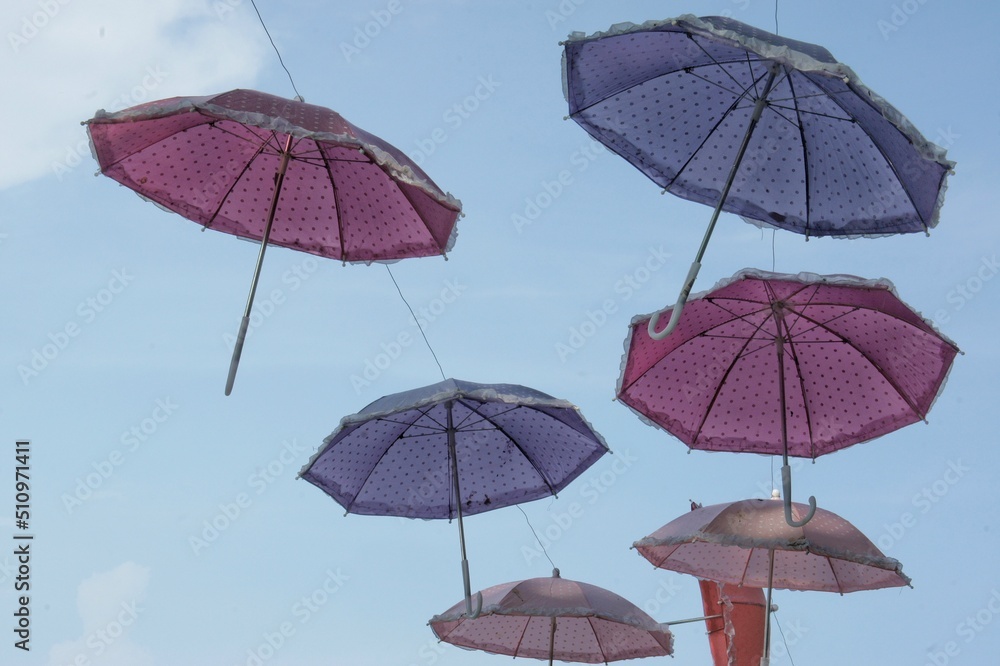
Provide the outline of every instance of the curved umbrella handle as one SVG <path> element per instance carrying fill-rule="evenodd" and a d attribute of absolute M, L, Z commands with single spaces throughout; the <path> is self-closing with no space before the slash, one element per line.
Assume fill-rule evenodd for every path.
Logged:
<path fill-rule="evenodd" d="M 665 329 L 659 332 L 655 331 L 659 322 L 659 318 L 662 311 L 658 311 L 651 316 L 647 330 L 649 336 L 655 340 L 660 340 L 667 336 L 676 328 L 682 311 L 701 267 L 700 261 L 694 261 L 691 266 L 688 274 L 677 301 L 672 311 L 671 317 Z"/>
<path fill-rule="evenodd" d="M 784 510 L 786 523 L 793 527 L 801 527 L 808 523 L 814 516 L 817 507 L 815 497 L 810 496 L 808 501 L 810 508 L 806 517 L 800 521 L 795 521 L 792 516 L 791 508 L 791 472 L 790 468 L 787 464 L 782 466 L 781 470 L 782 476 Z"/>

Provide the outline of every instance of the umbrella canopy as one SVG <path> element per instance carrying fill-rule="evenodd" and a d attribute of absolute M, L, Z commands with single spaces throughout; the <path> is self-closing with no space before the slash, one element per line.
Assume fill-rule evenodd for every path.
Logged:
<path fill-rule="evenodd" d="M 301 477 L 323 490 L 350 513 L 429 519 L 458 519 L 467 599 L 470 593 L 462 517 L 557 494 L 609 450 L 602 437 L 586 422 L 575 405 L 524 386 L 508 384 L 485 384 L 449 379 L 432 385 L 379 398 L 357 414 L 345 417 L 301 472 Z"/>
<path fill-rule="evenodd" d="M 637 25 L 626 23 L 587 37 L 575 32 L 564 45 L 564 78 L 570 116 L 593 137 L 630 162 L 669 193 L 717 208 L 678 302 L 681 307 L 694 280 L 720 210 L 733 212 L 756 224 L 785 229 L 810 236 L 874 236 L 925 231 L 937 225 L 947 177 L 954 165 L 941 148 L 926 140 L 899 111 L 860 82 L 856 74 L 820 46 L 781 37 L 728 18 L 687 16 Z"/>
<path fill-rule="evenodd" d="M 684 321 L 668 336 L 658 341 L 645 334 L 649 315 L 632 319 L 616 395 L 648 423 L 661 427 L 694 449 L 775 454 L 790 456 L 815 458 L 885 434 L 917 421 L 925 420 L 959 349 L 898 297 L 891 282 L 840 275 L 782 274 L 746 269 L 690 301 Z M 783 495 L 790 501 L 790 485 Z"/>
<path fill-rule="evenodd" d="M 463 648 L 519 657 L 586 663 L 606 663 L 612 661 L 672 654 L 672 634 L 635 605 L 614 593 L 593 585 L 561 578 L 556 569 L 552 578 L 536 578 L 494 586 L 482 591 L 483 607 L 479 618 L 471 619 L 464 616 L 462 601 L 428 622 L 439 639 Z"/>
<path fill-rule="evenodd" d="M 697 508 L 673 520 L 646 537 L 634 543 L 633 547 L 656 567 L 740 586 L 844 593 L 909 585 L 910 581 L 897 560 L 885 556 L 869 539 L 850 523 L 834 513 L 819 508 L 806 526 L 794 527 L 785 523 L 781 502 L 767 499 L 751 499 Z M 809 509 L 806 505 L 795 503 L 792 511 L 801 515 Z M 769 561 L 773 555 L 773 576 L 769 574 Z"/>
<path fill-rule="evenodd" d="M 886 556 L 852 524 L 832 512 L 796 503 L 791 508 L 797 519 L 808 512 L 814 512 L 812 519 L 789 526 L 780 501 L 752 499 L 703 507 L 697 506 L 632 545 L 656 567 L 693 575 L 700 578 L 744 587 L 767 588 L 762 665 L 769 664 L 771 588 L 824 591 L 843 593 L 909 585 L 910 579 L 904 575 L 900 562 Z M 746 641 L 752 650 L 754 642 L 751 635 Z"/>
<path fill-rule="evenodd" d="M 206 227 L 261 243 L 258 258 L 227 381 L 226 394 L 231 392 L 249 321 L 265 250 L 271 244 L 347 262 L 375 262 L 444 254 L 453 245 L 461 203 L 438 188 L 424 172 L 398 149 L 357 127 L 329 109 L 250 90 L 237 90 L 203 97 L 179 97 L 155 101 L 113 113 L 100 111 L 86 123 L 100 172 L 159 205 Z"/>
<path fill-rule="evenodd" d="M 276 179 L 283 156 L 287 152 L 286 182 L 275 206 L 270 244 L 347 262 L 391 261 L 409 257 L 440 255 L 452 247 L 461 203 L 443 191 L 399 149 L 353 125 L 331 109 L 251 90 L 237 90 L 201 97 L 178 97 L 151 102 L 112 113 L 100 111 L 86 123 L 101 173 L 163 207 L 207 228 L 258 241 L 263 238 Z M 283 148 L 290 137 L 290 149 Z"/>

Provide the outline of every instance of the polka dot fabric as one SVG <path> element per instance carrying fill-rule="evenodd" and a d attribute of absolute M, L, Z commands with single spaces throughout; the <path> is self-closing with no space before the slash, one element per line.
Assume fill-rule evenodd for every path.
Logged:
<path fill-rule="evenodd" d="M 678 329 L 662 340 L 652 340 L 647 333 L 648 316 L 633 319 L 618 394 L 618 400 L 694 449 L 782 454 L 782 424 L 786 425 L 788 455 L 813 458 L 875 438 L 925 418 L 959 350 L 899 299 L 888 281 L 873 282 L 846 276 L 794 276 L 746 270 L 686 304 Z M 779 336 L 783 352 L 784 404 L 782 408 L 779 363 Z"/>
<path fill-rule="evenodd" d="M 900 562 L 886 556 L 854 526 L 836 514 L 822 509 L 803 527 L 790 527 L 785 520 L 783 503 L 779 500 L 746 500 L 732 503 L 701 507 L 679 517 L 634 544 L 639 553 L 657 567 L 736 585 L 761 588 L 767 588 L 770 552 L 774 551 L 774 571 L 773 588 L 843 593 L 908 585 L 911 580 L 903 574 Z M 793 516 L 800 520 L 809 510 L 806 505 L 793 503 Z"/>
<path fill-rule="evenodd" d="M 99 113 L 87 126 L 103 173 L 152 201 L 208 228 L 255 240 L 262 238 L 287 137 L 292 135 L 291 155 L 275 213 L 270 244 L 348 262 L 373 262 L 443 254 L 452 245 L 461 203 L 440 190 L 426 174 L 397 148 L 352 125 L 330 109 L 252 91 L 238 90 L 210 97 L 163 100 L 113 114 Z"/>
<path fill-rule="evenodd" d="M 502 584 L 483 590 L 483 612 L 476 620 L 463 617 L 465 609 L 464 600 L 429 622 L 438 639 L 458 646 L 511 656 L 548 660 L 551 649 L 556 660 L 581 663 L 595 663 L 672 654 L 672 635 L 641 609 L 613 592 L 593 585 L 557 577 L 549 577 Z"/>
<path fill-rule="evenodd" d="M 851 71 L 821 47 L 777 36 L 730 19 L 686 17 L 638 26 L 626 26 L 589 37 L 573 35 L 564 46 L 564 77 L 570 116 L 588 132 L 672 194 L 714 207 L 718 201 L 772 63 L 779 67 L 775 81 L 723 209 L 759 223 L 813 236 L 874 236 L 924 231 L 936 225 L 946 178 L 954 165 L 895 109 L 864 86 Z"/>
<path fill-rule="evenodd" d="M 331 435 L 301 475 L 326 492 L 351 513 L 419 518 L 457 518 L 453 470 L 457 461 L 462 515 L 471 515 L 556 494 L 609 450 L 601 437 L 590 427 L 572 404 L 524 387 L 513 385 L 484 385 L 456 380 L 448 380 L 425 388 L 384 397 L 358 414 L 346 417 L 341 427 Z M 455 440 L 455 462 L 449 453 L 448 419 L 450 408 Z"/>

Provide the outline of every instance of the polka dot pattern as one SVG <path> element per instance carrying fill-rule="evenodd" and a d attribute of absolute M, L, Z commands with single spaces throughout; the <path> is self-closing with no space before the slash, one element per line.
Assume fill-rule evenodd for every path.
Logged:
<path fill-rule="evenodd" d="M 494 586 L 483 591 L 483 613 L 476 619 L 463 618 L 464 600 L 443 614 L 431 619 L 430 625 L 439 639 L 462 647 L 518 657 L 548 659 L 551 649 L 558 660 L 582 663 L 603 663 L 616 660 L 668 655 L 672 653 L 672 636 L 637 606 L 608 590 L 585 583 L 559 578 L 536 578 Z"/>
<path fill-rule="evenodd" d="M 733 20 L 712 17 L 702 20 L 741 36 L 737 39 L 681 21 L 609 35 L 570 40 L 565 47 L 565 75 L 570 116 L 593 137 L 623 157 L 660 186 L 678 196 L 714 207 L 718 202 L 772 62 L 778 62 L 779 71 L 723 209 L 777 227 L 814 236 L 882 235 L 923 231 L 936 222 L 939 193 L 952 164 L 932 159 L 915 147 L 926 141 L 910 127 L 889 120 L 900 113 L 875 97 L 823 48 L 779 37 Z M 795 68 L 806 56 L 824 63 L 826 68 Z M 746 37 L 767 45 L 744 47 Z"/>
<path fill-rule="evenodd" d="M 749 271 L 687 304 L 677 330 L 659 342 L 648 337 L 646 318 L 633 324 L 618 396 L 621 401 L 695 449 L 781 454 L 783 421 L 786 427 L 789 455 L 813 458 L 874 438 L 925 418 L 959 350 L 898 299 L 888 284 L 817 277 L 814 281 Z M 779 377 L 776 312 L 780 312 L 785 402 L 782 411 Z"/>
<path fill-rule="evenodd" d="M 910 580 L 902 574 L 899 562 L 886 556 L 866 537 L 850 523 L 834 513 L 820 509 L 804 527 L 791 527 L 785 521 L 783 503 L 779 500 L 746 500 L 737 502 L 698 508 L 670 522 L 634 545 L 641 555 L 658 567 L 736 585 L 767 588 L 770 551 L 774 552 L 774 588 L 822 591 L 842 593 L 907 585 Z M 809 510 L 806 505 L 793 503 L 793 514 L 798 520 Z"/>
<path fill-rule="evenodd" d="M 507 391 L 484 393 L 475 383 L 447 381 L 407 394 L 408 404 L 399 404 L 395 395 L 381 401 L 395 406 L 388 412 L 373 404 L 376 414 L 369 418 L 364 413 L 346 418 L 353 423 L 333 434 L 302 475 L 353 513 L 428 518 L 456 518 L 457 512 L 447 429 L 449 404 L 451 409 L 463 516 L 470 515 L 544 497 L 560 491 L 608 450 L 601 437 L 583 420 L 575 406 L 550 398 L 540 403 L 537 391 L 523 403 Z"/>
<path fill-rule="evenodd" d="M 461 206 L 438 189 L 425 173 L 396 148 L 355 127 L 329 109 L 251 91 L 238 90 L 213 97 L 171 100 L 92 121 L 89 127 L 103 173 L 158 204 L 211 229 L 255 240 L 262 238 L 288 133 L 292 134 L 291 156 L 276 208 L 270 243 L 320 256 L 346 261 L 368 262 L 443 254 L 449 243 Z M 401 168 L 397 171 L 383 157 L 390 156 Z"/>

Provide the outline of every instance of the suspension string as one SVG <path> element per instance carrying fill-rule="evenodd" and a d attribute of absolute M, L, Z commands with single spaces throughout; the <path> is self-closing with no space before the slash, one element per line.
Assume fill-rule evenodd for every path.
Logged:
<path fill-rule="evenodd" d="M 554 570 L 557 568 L 548 554 L 545 548 L 534 529 L 526 513 L 520 505 L 515 505 L 521 512 L 523 514 L 528 526 L 540 548 Z"/>
<path fill-rule="evenodd" d="M 251 3 L 266 34 L 278 58 L 279 62 L 287 75 L 297 98 L 301 101 L 303 99 L 296 86 L 290 72 L 284 63 L 280 53 L 272 38 L 266 25 L 256 5 L 255 0 L 251 0 Z"/>
<path fill-rule="evenodd" d="M 777 618 L 777 611 L 772 612 L 775 616 L 775 624 L 778 628 L 782 638 L 784 645 L 786 653 L 792 666 L 794 666 L 794 661 L 790 652 L 787 641 L 783 632 L 780 621 Z"/>
<path fill-rule="evenodd" d="M 439 361 L 437 356 L 432 347 L 424 331 L 419 319 L 414 312 L 412 308 L 404 296 L 397 282 L 394 277 L 388 264 L 385 264 L 386 269 L 400 297 L 403 301 L 413 318 L 414 322 L 417 326 L 425 343 L 431 354 L 442 376 L 442 380 L 446 380 L 447 378 Z"/>

